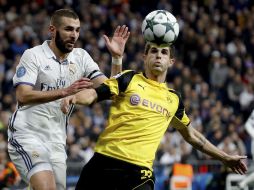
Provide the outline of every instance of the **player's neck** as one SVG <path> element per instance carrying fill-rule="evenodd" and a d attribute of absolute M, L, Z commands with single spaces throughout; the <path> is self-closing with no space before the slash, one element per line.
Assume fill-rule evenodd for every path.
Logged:
<path fill-rule="evenodd" d="M 159 83 L 164 83 L 166 78 L 166 73 L 158 74 L 160 75 L 155 74 L 151 73 L 153 72 L 145 71 L 145 76 L 149 79 L 156 81 Z"/>
<path fill-rule="evenodd" d="M 52 50 L 55 55 L 58 61 L 59 59 L 60 63 L 61 61 L 65 60 L 68 55 L 68 53 L 64 53 L 59 50 L 56 45 L 53 41 L 50 41 L 49 46 L 51 50 Z"/>

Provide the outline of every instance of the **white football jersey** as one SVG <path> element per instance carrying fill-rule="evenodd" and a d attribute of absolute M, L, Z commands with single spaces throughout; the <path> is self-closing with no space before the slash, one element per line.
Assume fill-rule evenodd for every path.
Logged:
<path fill-rule="evenodd" d="M 254 142 L 254 110 L 253 110 L 246 122 L 245 125 L 244 124 L 246 130 L 252 138 Z"/>
<path fill-rule="evenodd" d="M 245 127 L 246 130 L 252 139 L 251 146 L 251 152 L 254 159 L 254 109 L 245 123 L 244 127 Z"/>
<path fill-rule="evenodd" d="M 21 84 L 25 84 L 33 86 L 34 90 L 43 91 L 48 91 L 67 87 L 75 81 L 83 77 L 86 77 L 92 79 L 101 75 L 103 75 L 100 71 L 98 66 L 86 51 L 80 48 L 74 48 L 65 60 L 61 63 L 57 60 L 55 55 L 49 47 L 49 41 L 45 41 L 43 44 L 27 50 L 23 54 L 17 67 L 15 75 L 13 78 L 13 83 L 15 87 Z M 61 112 L 60 107 L 61 99 L 52 102 L 32 105 L 20 106 L 17 103 L 17 108 L 10 119 L 8 132 L 9 134 L 9 138 L 23 138 L 38 137 L 45 142 L 52 142 L 65 144 L 66 140 L 66 129 L 68 121 L 68 117 L 70 116 L 72 110 L 66 115 Z"/>

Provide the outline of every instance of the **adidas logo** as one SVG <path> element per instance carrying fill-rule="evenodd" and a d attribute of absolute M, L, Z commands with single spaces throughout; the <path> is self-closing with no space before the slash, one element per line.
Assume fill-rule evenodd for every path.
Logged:
<path fill-rule="evenodd" d="M 51 70 L 50 66 L 48 65 L 43 69 L 46 70 Z"/>

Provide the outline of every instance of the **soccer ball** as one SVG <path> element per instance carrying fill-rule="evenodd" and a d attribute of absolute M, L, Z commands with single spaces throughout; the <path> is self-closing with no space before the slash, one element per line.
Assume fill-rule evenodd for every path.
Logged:
<path fill-rule="evenodd" d="M 179 33 L 179 25 L 175 17 L 169 12 L 165 10 L 156 10 L 151 12 L 147 15 L 143 21 L 142 26 L 142 33 L 144 37 L 145 41 L 154 43 L 159 44 L 173 44 L 177 38 Z"/>

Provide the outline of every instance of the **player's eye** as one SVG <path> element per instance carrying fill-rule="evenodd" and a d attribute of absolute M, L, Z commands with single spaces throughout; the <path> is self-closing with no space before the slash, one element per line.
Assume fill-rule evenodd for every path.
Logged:
<path fill-rule="evenodd" d="M 73 31 L 75 29 L 72 27 L 66 27 L 65 30 L 68 31 Z"/>
<path fill-rule="evenodd" d="M 149 52 L 153 53 L 157 53 L 159 51 L 155 48 L 151 48 L 151 51 Z"/>
<path fill-rule="evenodd" d="M 166 49 L 164 49 L 160 52 L 163 54 L 168 55 L 169 53 L 170 52 Z"/>

